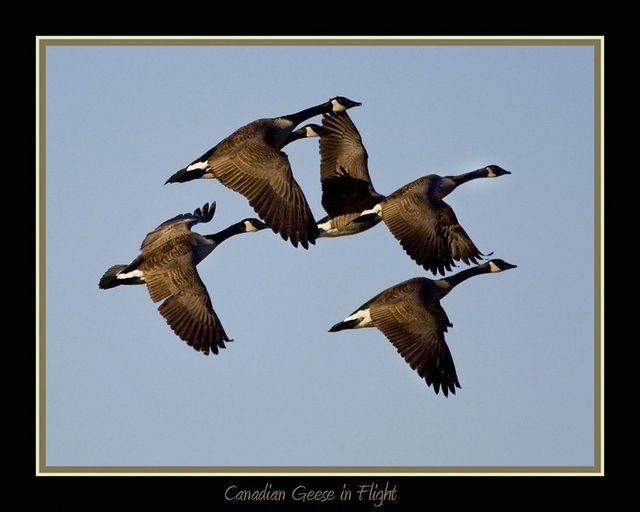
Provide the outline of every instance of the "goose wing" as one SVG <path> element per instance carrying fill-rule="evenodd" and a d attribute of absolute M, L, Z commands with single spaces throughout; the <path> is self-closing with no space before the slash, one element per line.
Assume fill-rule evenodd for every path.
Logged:
<path fill-rule="evenodd" d="M 447 241 L 446 247 L 447 247 L 452 259 L 462 261 L 466 264 L 477 264 L 483 255 L 475 245 L 469 236 L 459 223 L 457 218 L 452 208 L 441 200 L 436 209 L 437 224 L 441 232 Z"/>
<path fill-rule="evenodd" d="M 322 180 L 334 177 L 341 168 L 348 170 L 351 177 L 371 183 L 368 167 L 368 155 L 363 143 L 359 132 L 345 110 L 337 113 L 328 113 L 323 115 L 322 125 L 324 129 L 321 135 L 319 144 L 321 159 L 320 171 Z"/>
<path fill-rule="evenodd" d="M 476 258 L 481 258 L 481 254 L 468 235 L 460 225 L 451 207 L 441 200 L 433 204 L 423 192 L 424 182 L 418 180 L 386 198 L 382 203 L 381 215 L 388 228 L 409 256 L 426 270 L 444 275 L 445 270 L 450 271 L 456 260 L 477 262 Z"/>
<path fill-rule="evenodd" d="M 369 308 L 373 325 L 381 331 L 395 347 L 398 352 L 418 375 L 426 381 L 427 385 L 432 386 L 437 395 L 441 388 L 445 396 L 450 392 L 455 394 L 455 388 L 460 386 L 451 353 L 445 341 L 444 334 L 451 323 L 439 302 L 431 300 L 423 301 L 418 298 L 414 284 L 409 284 L 414 287 L 400 291 L 401 300 L 392 302 L 384 301 L 374 301 Z"/>
<path fill-rule="evenodd" d="M 165 299 L 158 309 L 176 335 L 186 342 L 196 350 L 208 355 L 210 351 L 217 355 L 219 348 L 225 348 L 224 341 L 231 341 L 226 334 L 218 317 L 213 308 L 209 294 L 196 269 L 190 254 L 178 259 L 174 260 L 163 267 L 145 271 L 145 281 L 153 303 Z"/>
<path fill-rule="evenodd" d="M 347 213 L 361 212 L 372 207 L 383 198 L 373 187 L 368 169 L 368 155 L 363 143 L 359 132 L 346 112 L 346 111 L 324 114 L 322 123 L 324 129 L 320 138 L 319 146 L 320 156 L 320 174 L 322 189 L 322 203 L 323 207 L 331 217 Z"/>
<path fill-rule="evenodd" d="M 316 222 L 302 190 L 294 178 L 287 155 L 259 140 L 252 139 L 225 156 L 209 162 L 212 173 L 222 184 L 246 197 L 255 211 L 273 231 L 280 234 L 284 240 L 290 240 L 295 247 L 300 242 L 306 249 L 309 242 L 314 243 L 318 233 Z"/>
<path fill-rule="evenodd" d="M 211 203 L 205 203 L 201 208 L 197 208 L 193 213 L 180 214 L 163 222 L 157 227 L 146 235 L 141 245 L 140 249 L 146 252 L 151 252 L 159 243 L 163 243 L 170 239 L 187 233 L 196 223 L 206 223 L 212 220 L 216 207 L 215 201 Z"/>

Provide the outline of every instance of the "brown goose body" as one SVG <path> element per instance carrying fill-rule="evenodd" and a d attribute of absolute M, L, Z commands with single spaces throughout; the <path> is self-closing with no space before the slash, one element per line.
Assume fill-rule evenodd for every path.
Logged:
<path fill-rule="evenodd" d="M 219 348 L 225 348 L 225 342 L 232 341 L 227 335 L 214 309 L 208 292 L 195 267 L 227 238 L 240 233 L 262 230 L 268 226 L 256 219 L 245 219 L 215 234 L 205 236 L 190 230 L 193 225 L 211 220 L 215 211 L 215 202 L 197 209 L 191 214 L 182 214 L 165 221 L 147 235 L 142 242 L 139 255 L 128 265 L 114 265 L 105 272 L 99 282 L 99 288 L 106 289 L 122 285 L 145 284 L 153 303 L 165 301 L 157 308 L 174 332 L 196 350 L 208 355 L 210 351 L 217 355 Z"/>
<path fill-rule="evenodd" d="M 428 386 L 432 386 L 437 395 L 441 388 L 444 395 L 455 394 L 455 389 L 460 387 L 452 356 L 445 339 L 445 334 L 452 325 L 440 302 L 456 285 L 473 276 L 485 273 L 505 271 L 516 266 L 499 259 L 493 259 L 482 264 L 462 271 L 450 277 L 436 280 L 421 277 L 410 279 L 386 289 L 365 303 L 342 321 L 331 327 L 330 332 L 356 328 L 375 327 L 394 345 L 398 352 L 418 375 L 425 380 Z"/>
<path fill-rule="evenodd" d="M 247 198 L 251 206 L 270 228 L 297 247 L 299 242 L 306 249 L 309 243 L 314 243 L 318 235 L 318 228 L 303 192 L 294 178 L 288 156 L 281 150 L 284 146 L 300 137 L 291 136 L 297 125 L 307 119 L 324 112 L 344 110 L 361 104 L 339 96 L 322 104 L 291 114 L 274 118 L 264 118 L 253 121 L 238 129 L 190 164 L 172 175 L 166 183 L 184 182 L 202 178 L 218 179 L 222 184 Z"/>
<path fill-rule="evenodd" d="M 372 208 L 363 212 L 353 223 L 370 222 L 375 219 L 382 220 L 409 256 L 426 270 L 444 275 L 445 270 L 451 271 L 457 261 L 462 261 L 467 264 L 476 263 L 484 256 L 458 221 L 454 211 L 443 199 L 460 185 L 473 179 L 498 177 L 510 173 L 495 164 L 480 169 L 455 176 L 441 176 L 434 174 L 421 177 L 405 185 L 386 197 Z"/>

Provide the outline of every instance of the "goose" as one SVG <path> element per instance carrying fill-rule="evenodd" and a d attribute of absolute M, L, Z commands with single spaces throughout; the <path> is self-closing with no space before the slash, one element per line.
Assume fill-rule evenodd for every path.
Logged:
<path fill-rule="evenodd" d="M 376 327 L 394 345 L 398 352 L 418 375 L 425 380 L 428 386 L 432 386 L 437 395 L 441 388 L 446 398 L 450 391 L 453 395 L 460 386 L 451 354 L 445 340 L 444 334 L 452 325 L 440 302 L 454 287 L 469 278 L 480 274 L 501 272 L 517 266 L 500 259 L 492 259 L 477 266 L 463 270 L 451 276 L 435 280 L 422 277 L 413 278 L 390 287 L 378 294 L 340 322 L 330 328 L 329 332 L 368 327 Z"/>
<path fill-rule="evenodd" d="M 476 264 L 483 255 L 460 225 L 453 210 L 442 199 L 460 185 L 472 179 L 495 177 L 512 173 L 496 165 L 490 165 L 480 169 L 459 175 L 442 177 L 434 174 L 419 178 L 397 190 L 388 196 L 378 193 L 373 186 L 368 169 L 368 154 L 358 130 L 346 111 L 323 114 L 321 130 L 311 130 L 309 136 L 319 133 L 320 169 L 322 192 L 322 205 L 328 215 L 317 222 L 321 237 L 335 237 L 351 235 L 364 231 L 383 221 L 411 258 L 427 270 L 444 275 L 444 270 L 450 270 L 455 260 Z"/>
<path fill-rule="evenodd" d="M 351 222 L 364 211 L 371 209 L 386 197 L 375 191 L 368 170 L 368 155 L 358 130 L 346 111 L 339 112 L 323 114 L 322 129 L 311 130 L 308 136 L 313 136 L 317 133 L 320 138 L 319 146 L 320 158 L 320 175 L 322 191 L 321 203 L 328 215 L 318 221 L 319 237 L 335 237 L 355 234 L 375 226 L 381 219 L 376 216 L 360 219 L 357 223 Z"/>
<path fill-rule="evenodd" d="M 383 199 L 369 210 L 364 210 L 352 223 L 364 222 L 368 224 L 377 220 L 382 220 L 394 237 L 398 240 L 405 251 L 414 261 L 426 270 L 443 275 L 455 265 L 455 261 L 462 261 L 466 264 L 475 264 L 486 255 L 481 253 L 459 222 L 453 210 L 443 199 L 459 186 L 471 180 L 481 178 L 493 178 L 512 173 L 496 165 L 491 165 L 459 175 L 443 176 L 432 174 L 421 177 L 405 185 Z"/>
<path fill-rule="evenodd" d="M 248 218 L 234 224 L 214 234 L 204 235 L 191 231 L 194 224 L 210 222 L 217 206 L 215 202 L 196 209 L 193 213 L 180 214 L 164 222 L 145 236 L 140 248 L 140 254 L 128 265 L 119 264 L 110 267 L 99 280 L 99 289 L 109 289 L 121 285 L 134 285 L 145 284 L 153 303 L 163 301 L 158 309 L 176 335 L 196 350 L 208 355 L 210 351 L 218 355 L 218 348 L 225 348 L 225 342 L 232 341 L 227 335 L 217 315 L 213 309 L 209 294 L 195 267 L 220 244 L 230 237 L 241 233 L 254 232 L 267 228 L 266 224 L 255 218 Z"/>
<path fill-rule="evenodd" d="M 274 231 L 297 247 L 299 242 L 306 250 L 309 243 L 314 243 L 318 235 L 318 228 L 303 192 L 294 178 L 288 156 L 281 150 L 285 145 L 301 137 L 289 137 L 299 124 L 314 116 L 327 112 L 342 111 L 362 104 L 342 96 L 337 96 L 326 102 L 295 113 L 273 118 L 264 118 L 253 121 L 239 128 L 201 156 L 169 177 L 165 183 L 179 183 L 201 178 L 217 179 L 223 185 L 244 196 L 258 215 Z"/>

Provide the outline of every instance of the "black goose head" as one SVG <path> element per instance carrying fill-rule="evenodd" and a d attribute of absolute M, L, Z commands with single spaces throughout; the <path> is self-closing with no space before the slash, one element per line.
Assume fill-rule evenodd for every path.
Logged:
<path fill-rule="evenodd" d="M 242 232 L 253 232 L 262 230 L 269 228 L 265 223 L 261 221 L 256 218 L 246 218 L 238 223 Z"/>
<path fill-rule="evenodd" d="M 517 268 L 517 265 L 511 264 L 501 259 L 492 259 L 487 261 L 484 265 L 488 266 L 491 272 L 501 272 L 513 268 Z"/>
<path fill-rule="evenodd" d="M 320 125 L 311 123 L 303 126 L 291 132 L 282 144 L 281 148 L 299 139 L 306 138 L 321 137 L 324 132 L 324 128 Z"/>
<path fill-rule="evenodd" d="M 351 100 L 343 96 L 337 96 L 330 99 L 329 102 L 331 105 L 331 110 L 334 112 L 343 111 L 353 107 L 360 106 L 362 103 Z"/>
<path fill-rule="evenodd" d="M 484 168 L 483 171 L 484 172 L 486 177 L 498 177 L 507 174 L 511 174 L 511 172 L 506 170 L 501 167 L 497 165 L 489 165 Z"/>

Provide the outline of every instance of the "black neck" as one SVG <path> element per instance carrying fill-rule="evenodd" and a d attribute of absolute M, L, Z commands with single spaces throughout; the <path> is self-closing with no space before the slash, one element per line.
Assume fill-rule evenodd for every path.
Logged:
<path fill-rule="evenodd" d="M 449 176 L 448 178 L 452 179 L 455 182 L 456 186 L 460 185 L 473 179 L 486 177 L 486 169 L 478 169 L 473 171 L 455 176 Z"/>
<path fill-rule="evenodd" d="M 325 102 L 325 103 L 311 107 L 295 113 L 284 116 L 283 117 L 290 120 L 296 125 L 300 124 L 302 122 L 315 116 L 332 110 L 332 106 L 330 102 Z"/>
<path fill-rule="evenodd" d="M 283 147 L 290 143 L 300 139 L 302 138 L 306 138 L 306 128 L 303 127 L 290 133 L 281 146 L 282 147 Z"/>
<path fill-rule="evenodd" d="M 448 291 L 469 278 L 478 275 L 491 272 L 490 266 L 487 262 L 482 264 L 463 270 L 451 276 L 437 280 L 436 283 L 442 288 Z"/>
<path fill-rule="evenodd" d="M 232 236 L 245 232 L 243 228 L 243 223 L 236 223 L 214 234 L 205 235 L 205 239 L 206 238 L 213 241 L 218 245 L 224 241 Z"/>

